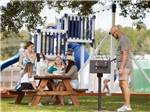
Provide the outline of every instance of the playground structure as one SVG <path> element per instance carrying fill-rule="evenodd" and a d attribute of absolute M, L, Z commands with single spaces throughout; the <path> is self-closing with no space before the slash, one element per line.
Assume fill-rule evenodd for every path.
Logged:
<path fill-rule="evenodd" d="M 89 67 L 88 69 L 89 60 L 96 56 L 98 51 L 100 50 L 104 43 L 110 36 L 109 34 L 106 34 L 97 47 L 98 48 L 94 48 L 95 41 L 94 32 L 95 24 L 94 26 L 95 16 L 83 17 L 76 15 L 69 15 L 65 14 L 61 19 L 57 19 L 56 22 L 56 29 L 40 29 L 36 30 L 32 38 L 34 43 L 36 47 L 35 48 L 36 53 L 41 53 L 45 54 L 48 59 L 54 59 L 55 55 L 59 55 L 63 58 L 65 58 L 65 53 L 69 47 L 73 49 L 77 67 L 78 67 L 79 73 L 79 77 L 80 87 L 78 88 L 87 88 L 89 83 Z M 1 63 L 1 69 L 2 70 L 12 64 L 17 62 L 19 58 L 19 54 L 18 54 L 9 59 Z M 92 50 L 88 54 L 87 49 L 85 49 L 85 44 L 90 44 L 91 46 L 90 50 Z M 139 70 L 143 72 L 142 74 L 146 74 L 147 75 L 143 75 L 148 82 L 149 85 L 149 78 L 147 77 L 149 74 L 148 75 L 141 69 Z M 116 24 L 115 23 L 115 12 L 113 9 L 113 14 L 112 25 Z M 111 59 L 113 54 L 114 53 L 110 52 L 110 57 Z M 111 49 L 113 49 L 112 43 L 113 43 L 111 39 Z M 112 68 L 111 73 L 113 76 L 113 70 Z M 109 6 L 109 8 L 113 8 L 111 7 Z M 112 81 L 111 84 L 113 83 Z"/>
<path fill-rule="evenodd" d="M 57 19 L 57 24 L 56 29 L 39 29 L 33 34 L 31 38 L 35 45 L 35 52 L 41 54 L 41 53 L 45 55 L 47 59 L 51 60 L 58 55 L 59 55 L 63 58 L 65 58 L 65 53 L 69 47 L 70 48 L 73 49 L 74 52 L 75 62 L 78 68 L 79 71 L 82 66 L 83 66 L 85 61 L 88 59 L 89 55 L 87 51 L 87 49 L 85 49 L 85 44 L 90 44 L 92 48 L 93 47 L 95 39 L 94 34 L 94 30 L 95 16 L 83 17 L 85 16 L 69 15 L 65 14 L 61 19 Z M 81 86 L 83 87 L 84 86 L 84 82 L 85 76 L 83 78 L 83 73 L 79 75 L 79 81 L 81 78 L 82 82 L 80 80 L 80 88 Z"/>

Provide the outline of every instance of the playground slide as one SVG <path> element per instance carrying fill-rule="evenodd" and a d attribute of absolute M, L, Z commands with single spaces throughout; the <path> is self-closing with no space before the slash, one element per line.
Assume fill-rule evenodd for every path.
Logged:
<path fill-rule="evenodd" d="M 68 49 L 69 48 L 73 49 L 74 52 L 75 62 L 78 69 L 79 71 L 80 67 L 80 63 L 81 59 L 80 61 L 81 55 L 81 45 L 77 43 L 71 43 L 68 45 Z M 78 77 L 82 79 L 82 81 L 80 84 L 82 85 L 79 85 L 79 88 L 84 88 L 88 89 L 89 74 L 89 67 L 87 66 L 88 67 L 83 70 L 84 74 L 85 75 L 81 74 L 80 75 L 79 73 L 80 77 Z M 84 62 L 88 59 L 89 55 L 86 48 L 85 50 L 84 48 Z"/>
<path fill-rule="evenodd" d="M 1 71 L 10 65 L 11 65 L 15 63 L 19 60 L 20 53 L 17 53 L 17 54 L 10 58 L 4 61 L 0 62 L 0 71 Z"/>
<path fill-rule="evenodd" d="M 79 71 L 80 68 L 80 64 L 81 52 L 81 48 L 80 44 L 76 43 L 71 43 L 68 45 L 68 49 L 69 48 L 73 49 L 75 58 L 75 62 Z M 87 49 L 85 49 L 84 52 L 84 62 L 88 59 L 89 55 L 87 51 Z"/>
<path fill-rule="evenodd" d="M 75 62 L 78 68 L 79 71 L 80 68 L 80 60 L 81 56 L 79 55 L 81 55 L 80 51 L 81 53 L 81 48 L 80 44 L 76 43 L 71 43 L 68 45 L 68 49 L 69 48 L 73 49 L 75 58 Z M 14 64 L 15 63 L 19 60 L 20 53 L 17 53 L 17 54 L 10 58 L 4 61 L 0 62 L 0 71 L 1 71 L 10 65 Z M 86 61 L 87 60 L 89 56 L 86 48 L 84 51 L 84 61 Z"/>

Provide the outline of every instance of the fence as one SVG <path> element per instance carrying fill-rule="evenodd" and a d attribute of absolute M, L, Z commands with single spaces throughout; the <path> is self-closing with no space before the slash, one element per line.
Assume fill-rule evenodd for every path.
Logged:
<path fill-rule="evenodd" d="M 136 65 L 134 65 L 134 69 L 133 70 L 131 79 L 132 81 L 132 91 L 137 92 L 139 92 L 142 93 L 140 92 L 145 93 L 150 93 L 150 85 L 142 74 L 139 69 Z M 148 60 L 139 59 L 141 60 L 137 60 L 140 65 L 144 71 L 145 71 L 148 76 L 149 80 L 150 78 L 150 60 L 146 59 Z"/>
<path fill-rule="evenodd" d="M 0 81 L 1 87 L 12 88 L 14 88 L 17 82 L 19 81 L 20 77 L 20 68 L 16 67 L 12 65 L 13 66 L 11 66 L 7 68 L 2 71 L 1 72 L 1 80 Z"/>

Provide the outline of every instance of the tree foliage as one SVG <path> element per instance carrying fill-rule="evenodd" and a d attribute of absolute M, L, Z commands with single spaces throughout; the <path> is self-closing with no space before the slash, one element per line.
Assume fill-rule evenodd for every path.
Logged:
<path fill-rule="evenodd" d="M 133 2 L 126 0 L 128 1 L 124 1 L 119 4 L 121 8 L 121 13 L 119 14 L 125 17 L 127 17 L 129 15 L 131 19 L 136 20 L 137 19 L 141 19 L 145 18 L 146 14 L 146 12 L 149 12 L 150 10 L 150 1 L 146 0 L 148 1 L 140 0 L 136 0 L 136 2 L 135 3 L 131 3 Z"/>
<path fill-rule="evenodd" d="M 133 52 L 137 54 L 146 53 L 150 53 L 150 30 L 141 29 L 140 31 L 136 29 L 134 29 L 131 27 L 123 27 L 125 28 L 121 28 L 121 31 L 126 35 L 127 35 L 130 41 Z M 110 50 L 110 39 L 107 39 L 104 43 L 104 44 L 100 51 L 101 54 L 109 54 Z M 105 35 L 105 32 L 102 32 L 99 28 L 97 31 L 96 29 L 95 35 L 96 39 L 95 43 L 96 41 L 96 46 L 98 46 L 99 42 L 102 40 Z M 115 41 L 114 42 L 115 44 Z"/>
<path fill-rule="evenodd" d="M 92 8 L 93 5 L 99 2 L 97 1 L 75 1 L 77 0 L 69 1 L 57 1 L 55 2 L 47 0 L 47 4 L 49 5 L 49 8 L 55 8 L 58 13 L 59 11 L 63 10 L 64 7 L 68 7 L 68 8 L 72 9 L 73 12 L 77 12 L 81 15 L 85 15 L 92 14 L 93 13 Z"/>
<path fill-rule="evenodd" d="M 106 5 L 105 1 L 73 1 L 75 0 L 67 1 L 56 1 L 47 0 L 43 1 L 10 1 L 5 8 L 3 5 L 1 8 L 2 15 L 1 16 L 2 23 L 1 21 L 1 31 L 13 31 L 18 32 L 19 29 L 25 24 L 29 31 L 32 29 L 34 29 L 38 24 L 41 25 L 43 24 L 44 20 L 44 18 L 41 18 L 40 13 L 46 4 L 47 5 L 48 5 L 50 9 L 53 8 L 57 10 L 55 11 L 60 11 L 65 7 L 71 8 L 73 12 L 77 12 L 81 15 L 86 15 L 94 13 L 92 9 L 93 5 L 98 4 L 105 6 Z M 140 19 L 141 21 L 146 15 L 146 11 L 147 13 L 150 9 L 150 1 L 146 1 L 138 0 L 134 3 L 133 4 L 130 0 L 126 0 L 121 2 L 116 2 L 120 5 L 121 9 L 120 15 L 127 17 L 128 15 L 134 20 Z M 111 0 L 113 1 L 115 0 Z"/>
<path fill-rule="evenodd" d="M 29 35 L 27 31 L 21 31 L 18 33 L 16 33 L 11 31 L 7 32 L 9 31 L 4 31 L 6 32 L 2 32 L 0 33 L 1 35 L 0 44 L 1 42 L 0 60 L 4 60 L 9 58 L 10 57 L 11 57 L 17 53 L 20 47 L 20 43 L 25 42 L 29 40 Z"/>
<path fill-rule="evenodd" d="M 42 18 L 41 18 L 39 14 L 43 8 L 44 7 L 44 3 L 41 1 L 10 1 L 5 8 L 3 5 L 1 9 L 2 13 L 1 20 L 1 25 L 2 31 L 11 31 L 18 32 L 18 30 L 22 28 L 24 24 L 25 24 L 29 31 L 33 28 L 34 28 L 38 25 L 36 24 L 43 24 Z"/>

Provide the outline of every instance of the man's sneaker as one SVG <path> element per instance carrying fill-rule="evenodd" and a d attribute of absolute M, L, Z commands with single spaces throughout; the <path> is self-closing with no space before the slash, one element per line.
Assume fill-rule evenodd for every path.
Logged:
<path fill-rule="evenodd" d="M 117 109 L 117 112 L 125 112 L 133 110 L 131 108 L 126 106 L 127 105 L 123 105 L 123 106 Z"/>

